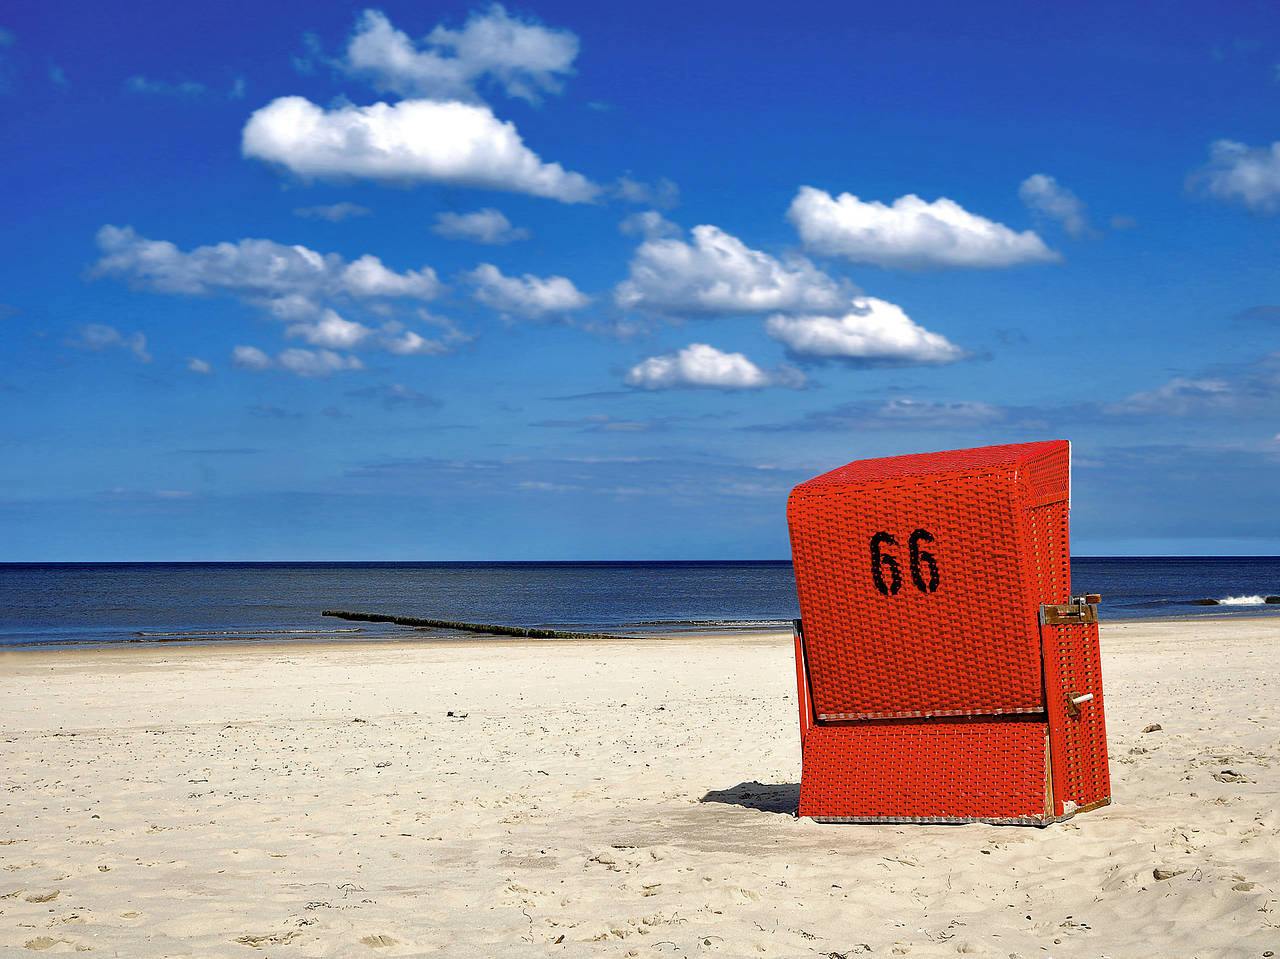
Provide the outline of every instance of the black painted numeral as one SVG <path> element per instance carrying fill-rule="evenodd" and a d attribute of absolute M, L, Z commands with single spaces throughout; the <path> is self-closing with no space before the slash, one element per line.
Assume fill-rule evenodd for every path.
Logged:
<path fill-rule="evenodd" d="M 901 587 L 901 576 L 898 562 L 893 556 L 882 553 L 881 546 L 885 544 L 897 546 L 897 540 L 889 533 L 881 531 L 876 533 L 870 541 L 873 579 L 878 590 L 885 595 L 896 595 Z M 883 570 L 887 566 L 891 574 L 891 582 L 886 585 Z"/>
<path fill-rule="evenodd" d="M 870 539 L 871 569 L 874 583 L 878 591 L 884 595 L 897 595 L 902 585 L 900 565 L 896 557 L 882 550 L 886 546 L 897 546 L 898 542 L 892 534 L 880 530 Z M 908 539 L 909 565 L 912 581 L 918 590 L 927 594 L 937 591 L 940 579 L 938 564 L 935 555 L 920 548 L 920 543 L 935 543 L 935 537 L 925 529 L 915 529 Z M 889 579 L 886 583 L 884 570 L 889 570 Z M 927 566 L 927 579 L 924 573 Z"/>
<path fill-rule="evenodd" d="M 919 549 L 920 541 L 930 543 L 934 542 L 934 537 L 927 531 L 923 529 L 916 529 L 909 538 L 909 560 L 911 573 L 914 584 L 922 592 L 931 593 L 937 590 L 939 582 L 939 571 L 935 557 L 930 553 Z M 929 576 L 927 583 L 921 571 L 922 562 L 928 566 Z"/>

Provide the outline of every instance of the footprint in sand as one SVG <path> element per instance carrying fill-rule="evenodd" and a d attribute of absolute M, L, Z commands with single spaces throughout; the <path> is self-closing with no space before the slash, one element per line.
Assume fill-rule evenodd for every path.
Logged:
<path fill-rule="evenodd" d="M 360 939 L 361 943 L 372 948 L 388 947 L 398 944 L 398 940 L 386 935 L 379 934 L 364 937 Z"/>
<path fill-rule="evenodd" d="M 60 893 L 59 889 L 54 889 L 42 892 L 29 894 L 24 897 L 25 901 L 31 903 L 40 903 L 52 901 L 57 898 Z"/>
<path fill-rule="evenodd" d="M 292 931 L 284 934 L 270 934 L 259 936 L 248 935 L 237 937 L 234 941 L 241 944 L 255 948 L 261 948 L 268 945 L 283 945 L 300 936 L 300 932 Z"/>
<path fill-rule="evenodd" d="M 25 948 L 30 950 L 41 951 L 49 949 L 62 943 L 69 943 L 69 940 L 51 938 L 47 936 L 41 936 L 25 942 Z"/>

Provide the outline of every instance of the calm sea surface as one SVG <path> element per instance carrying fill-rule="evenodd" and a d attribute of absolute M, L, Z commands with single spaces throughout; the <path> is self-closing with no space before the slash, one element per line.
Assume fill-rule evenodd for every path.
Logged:
<path fill-rule="evenodd" d="M 441 563 L 354 563 L 0 564 L 0 646 L 125 642 L 208 642 L 288 638 L 377 639 L 412 636 L 448 636 L 442 632 L 420 634 L 389 624 L 352 623 L 320 616 L 323 608 L 341 609 L 470 622 L 632 632 L 783 626 L 799 614 L 790 562 Z M 1076 558 L 1072 561 L 1073 591 L 1103 593 L 1103 619 L 1280 614 L 1280 605 L 1266 605 L 1265 597 L 1280 595 L 1280 557 Z M 1221 606 L 1194 605 L 1204 599 L 1218 600 Z"/>

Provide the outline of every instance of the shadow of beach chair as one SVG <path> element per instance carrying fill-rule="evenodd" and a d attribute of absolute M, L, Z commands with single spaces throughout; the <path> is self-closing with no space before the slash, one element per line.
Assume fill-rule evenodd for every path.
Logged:
<path fill-rule="evenodd" d="M 788 501 L 788 518 L 801 615 L 795 635 L 802 749 L 799 814 L 826 822 L 987 822 L 1043 825 L 1110 802 L 1095 596 L 1071 598 L 1068 533 L 1071 446 L 1064 440 L 857 461 L 796 486 Z"/>

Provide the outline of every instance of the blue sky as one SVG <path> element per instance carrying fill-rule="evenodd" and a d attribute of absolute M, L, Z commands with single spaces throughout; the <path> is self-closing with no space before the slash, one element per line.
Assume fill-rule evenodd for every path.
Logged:
<path fill-rule="evenodd" d="M 1076 554 L 1280 554 L 1280 124 L 1280 15 L 1271 4 L 589 4 L 134 4 L 24 4 L 0 14 L 0 174 L 2 178 L 0 560 L 785 558 L 785 497 L 794 484 L 855 458 L 1067 437 L 1075 447 L 1073 547 Z"/>

